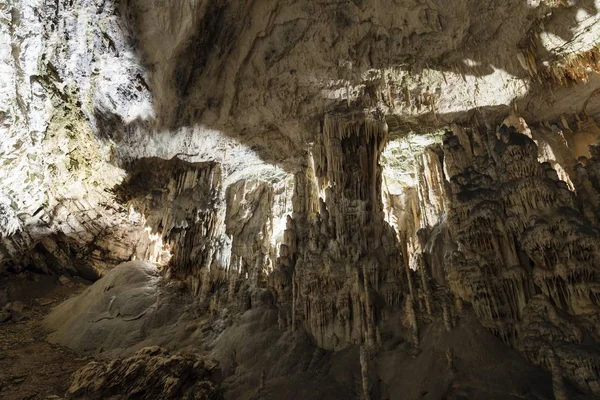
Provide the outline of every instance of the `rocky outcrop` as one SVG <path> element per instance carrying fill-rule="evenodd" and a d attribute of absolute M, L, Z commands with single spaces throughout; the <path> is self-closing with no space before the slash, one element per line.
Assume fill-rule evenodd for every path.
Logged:
<path fill-rule="evenodd" d="M 144 399 L 183 399 L 216 400 L 222 398 L 218 384 L 212 380 L 217 371 L 214 362 L 187 355 L 171 354 L 167 350 L 157 347 L 148 347 L 125 359 L 117 359 L 107 363 L 93 361 L 73 374 L 72 383 L 67 393 L 67 399 L 137 398 Z"/>
<path fill-rule="evenodd" d="M 176 324 L 184 325 L 194 319 L 191 310 L 196 307 L 179 285 L 161 280 L 158 268 L 149 262 L 134 261 L 122 264 L 113 269 L 80 295 L 66 301 L 52 311 L 45 319 L 45 324 L 53 333 L 47 338 L 50 342 L 66 345 L 80 352 L 103 353 L 107 356 L 117 357 L 140 349 L 149 331 L 158 331 L 162 341 L 150 344 L 166 345 L 170 340 L 180 339 L 177 333 Z"/>
<path fill-rule="evenodd" d="M 164 264 L 171 262 L 174 274 L 180 277 L 198 277 L 201 270 L 210 269 L 223 218 L 220 208 L 221 175 L 219 165 L 212 163 L 194 164 L 184 162 L 175 158 L 168 161 L 155 158 L 139 160 L 129 167 L 130 172 L 127 178 L 117 190 L 122 200 L 133 212 L 142 215 L 150 231 L 150 235 L 157 235 L 164 250 L 157 248 L 146 254 L 141 258 Z"/>
<path fill-rule="evenodd" d="M 53 1 L 18 1 L 4 2 L 0 8 L 1 21 L 0 26 L 0 73 L 3 81 L 0 87 L 1 154 L 2 158 L 0 194 L 0 270 L 19 270 L 27 266 L 46 271 L 66 269 L 93 279 L 114 265 L 129 258 L 128 251 L 111 240 L 119 236 L 135 244 L 136 238 L 128 238 L 127 217 L 106 190 L 122 180 L 123 172 L 114 165 L 115 147 L 108 141 L 98 137 L 98 127 L 104 111 L 110 110 L 126 119 L 135 118 L 136 110 L 142 110 L 150 97 L 146 88 L 127 90 L 122 80 L 134 76 L 140 71 L 124 53 L 128 47 L 122 39 L 127 36 L 108 6 L 92 4 L 65 4 Z"/>
<path fill-rule="evenodd" d="M 134 213 L 143 215 L 149 238 L 156 242 L 153 246 L 147 245 L 146 253 L 141 253 L 141 258 L 166 266 L 164 273 L 167 277 L 186 281 L 193 294 L 215 310 L 228 306 L 244 309 L 249 287 L 265 287 L 268 274 L 272 271 L 280 252 L 285 258 L 285 246 L 279 249 L 278 244 L 284 240 L 285 213 L 291 208 L 287 183 L 276 184 L 256 179 L 242 179 L 224 188 L 220 165 L 216 163 L 189 163 L 176 158 L 167 161 L 156 158 L 147 158 L 133 162 L 129 168 L 131 172 L 123 183 L 117 188 L 118 196 Z"/>

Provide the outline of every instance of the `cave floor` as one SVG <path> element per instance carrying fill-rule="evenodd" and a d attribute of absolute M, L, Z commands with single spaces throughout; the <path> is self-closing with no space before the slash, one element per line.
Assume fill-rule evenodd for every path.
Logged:
<path fill-rule="evenodd" d="M 0 324 L 0 399 L 14 400 L 27 399 L 62 399 L 69 386 L 72 373 L 90 361 L 90 357 L 84 357 L 66 348 L 48 343 L 45 339 L 48 331 L 42 326 L 43 317 L 56 305 L 85 289 L 89 283 L 82 280 L 64 279 L 64 284 L 59 283 L 58 278 L 28 273 L 24 273 L 8 278 L 0 278 L 0 295 L 12 303 L 11 319 Z"/>

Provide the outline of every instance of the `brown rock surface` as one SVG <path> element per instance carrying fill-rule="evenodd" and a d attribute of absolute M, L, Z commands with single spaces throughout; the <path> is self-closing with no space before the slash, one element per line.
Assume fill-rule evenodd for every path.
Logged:
<path fill-rule="evenodd" d="M 149 347 L 140 350 L 131 357 L 124 359 L 116 359 L 109 362 L 101 362 L 93 361 L 77 371 L 73 375 L 73 381 L 67 392 L 67 399 L 127 399 L 131 398 L 148 399 L 217 400 L 222 398 L 217 385 L 209 379 L 216 372 L 214 363 L 187 355 L 171 354 L 164 349 L 157 347 Z"/>
<path fill-rule="evenodd" d="M 44 316 L 49 341 L 99 359 L 77 373 L 69 397 L 211 397 L 218 379 L 225 399 L 371 399 L 425 398 L 572 399 L 600 396 L 600 129 L 596 122 L 600 117 L 600 0 L 261 0 L 119 0 L 11 0 L 0 3 L 0 322 L 13 361 L 4 379 L 7 396 L 29 396 L 28 379 L 37 384 L 41 376 L 66 359 L 62 349 L 43 342 L 39 320 Z M 19 348 L 20 336 L 32 342 L 31 374 Z M 81 277 L 96 282 L 76 296 L 62 300 L 80 288 Z M 62 372 L 48 381 L 48 387 L 63 389 Z M 223 376 L 216 378 L 207 363 L 214 358 Z M 39 289 L 49 279 L 53 291 Z"/>

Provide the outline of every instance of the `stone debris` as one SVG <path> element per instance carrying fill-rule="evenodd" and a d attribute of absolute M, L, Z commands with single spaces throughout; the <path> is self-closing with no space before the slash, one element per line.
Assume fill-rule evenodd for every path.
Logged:
<path fill-rule="evenodd" d="M 19 301 L 15 301 L 7 304 L 0 310 L 0 323 L 10 322 L 21 322 L 29 318 L 27 315 L 23 313 L 25 306 L 23 302 Z"/>
<path fill-rule="evenodd" d="M 38 298 L 40 299 L 36 299 L 37 304 L 41 306 L 47 306 L 52 304 L 56 302 L 56 300 L 49 298 Z"/>
<path fill-rule="evenodd" d="M 59 278 L 59 283 L 62 285 L 68 286 L 73 284 L 73 282 L 67 277 L 63 275 L 62 274 Z"/>
<path fill-rule="evenodd" d="M 0 323 L 4 323 L 9 321 L 12 317 L 12 315 L 10 312 L 6 311 L 0 311 Z"/>
<path fill-rule="evenodd" d="M 120 399 L 138 398 L 147 400 L 154 399 L 216 400 L 223 398 L 217 385 L 211 378 L 215 371 L 216 366 L 213 362 L 188 355 L 173 354 L 164 349 L 157 347 L 149 347 L 140 350 L 131 357 L 123 359 L 116 359 L 109 362 L 93 361 L 74 373 L 72 383 L 66 394 L 66 399 L 103 399 L 107 398 Z"/>

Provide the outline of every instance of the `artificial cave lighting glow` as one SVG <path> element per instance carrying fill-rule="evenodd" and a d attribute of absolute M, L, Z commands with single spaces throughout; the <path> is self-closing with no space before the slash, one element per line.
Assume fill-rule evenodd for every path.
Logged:
<path fill-rule="evenodd" d="M 318 191 L 318 197 L 324 201 L 326 201 L 327 197 L 326 196 L 326 187 L 322 187 L 319 183 L 315 173 L 316 169 L 316 166 L 313 151 L 308 152 L 310 164 L 312 169 L 311 168 L 312 173 L 310 175 L 313 181 L 314 187 L 316 187 Z"/>
<path fill-rule="evenodd" d="M 400 68 L 372 69 L 366 71 L 363 75 L 364 81 L 378 82 L 385 81 L 388 88 L 395 87 L 397 92 L 389 93 L 390 97 L 394 98 L 393 104 L 388 111 L 392 114 L 416 116 L 424 115 L 431 112 L 446 114 L 464 111 L 479 107 L 503 105 L 509 105 L 513 101 L 527 93 L 529 86 L 529 80 L 519 78 L 502 69 L 491 65 L 486 67 L 479 61 L 466 58 L 457 67 L 460 72 L 435 70 L 426 68 L 417 73 Z M 327 99 L 346 100 L 349 104 L 363 97 L 367 86 L 363 83 L 353 84 L 349 81 L 341 80 L 331 80 L 323 83 L 322 96 Z M 410 97 L 430 96 L 435 100 L 429 106 L 419 107 L 410 99 L 405 97 L 404 93 L 410 93 Z M 485 74 L 480 74 L 484 67 L 488 68 L 492 71 Z"/>
<path fill-rule="evenodd" d="M 149 131 L 136 127 L 120 146 L 123 157 L 134 159 L 148 157 L 157 157 L 165 159 L 170 159 L 176 156 L 190 162 L 218 162 L 221 166 L 223 178 L 222 186 L 226 187 L 242 179 L 255 178 L 260 178 L 264 180 L 284 180 L 290 175 L 277 165 L 265 162 L 253 149 L 237 140 L 218 130 L 201 125 L 181 127 L 173 131 Z"/>
<path fill-rule="evenodd" d="M 147 227 L 143 229 L 147 236 L 149 243 L 147 254 L 147 259 L 152 263 L 163 265 L 167 263 L 171 257 L 171 253 L 169 252 L 168 247 L 164 245 L 161 235 L 157 233 L 152 233 L 151 227 Z"/>
<path fill-rule="evenodd" d="M 464 59 L 463 62 L 467 67 L 474 67 L 479 66 L 483 63 L 470 59 Z"/>
<path fill-rule="evenodd" d="M 278 244 L 282 242 L 285 229 L 286 229 L 287 218 L 288 214 L 286 214 L 281 216 L 273 218 L 272 223 L 272 234 L 270 240 L 272 246 L 276 247 L 277 256 L 279 256 L 279 252 L 280 252 Z"/>
<path fill-rule="evenodd" d="M 545 49 L 550 50 L 557 48 L 563 47 L 568 42 L 557 35 L 550 32 L 541 32 L 540 35 L 540 39 Z"/>
<path fill-rule="evenodd" d="M 411 133 L 403 137 L 390 140 L 387 145 L 381 156 L 380 162 L 383 168 L 383 177 L 384 183 L 382 186 L 384 190 L 391 194 L 399 194 L 403 192 L 405 187 L 415 186 L 417 182 L 415 171 L 416 160 L 415 155 L 422 153 L 425 148 L 435 143 L 441 143 L 441 139 L 444 133 L 443 129 L 426 135 Z"/>
<path fill-rule="evenodd" d="M 151 228 L 146 226 L 146 220 L 142 213 L 136 211 L 132 204 L 131 206 L 130 204 L 128 218 L 130 223 L 136 223 L 145 226 L 143 230 L 145 238 L 144 242 L 147 242 L 147 249 L 144 255 L 143 259 L 160 266 L 166 265 L 168 263 L 172 256 L 169 250 L 169 246 L 163 243 L 162 236 L 158 233 L 153 233 Z"/>

